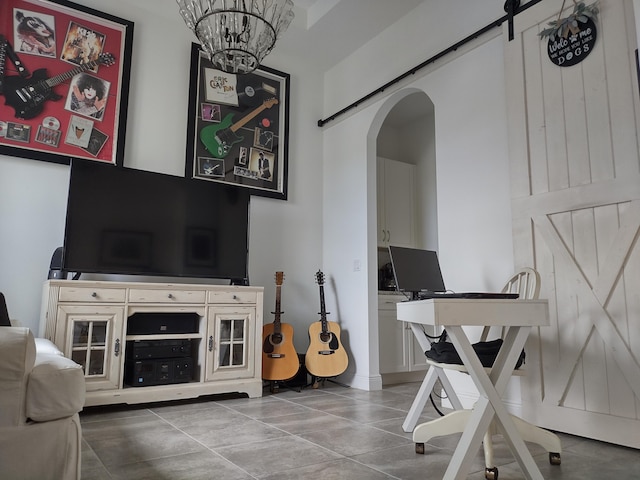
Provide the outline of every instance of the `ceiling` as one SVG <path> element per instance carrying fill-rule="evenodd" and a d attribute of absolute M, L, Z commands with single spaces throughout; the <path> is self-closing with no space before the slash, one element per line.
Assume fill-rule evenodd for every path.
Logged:
<path fill-rule="evenodd" d="M 295 17 L 291 25 L 280 37 L 273 50 L 300 60 L 312 58 L 321 71 L 326 71 L 361 47 L 387 27 L 401 18 L 421 3 L 429 0 L 293 0 Z M 186 28 L 178 12 L 178 7 L 175 0 L 135 0 L 135 6 L 176 21 L 176 25 Z"/>
<path fill-rule="evenodd" d="M 385 29 L 427 0 L 293 0 L 295 17 L 291 25 L 281 36 L 274 47 L 274 51 L 294 59 L 306 60 L 312 58 L 320 71 L 325 72 L 367 43 Z M 176 24 L 186 28 L 179 14 L 175 0 L 136 0 L 136 6 L 167 18 L 176 20 Z M 387 123 L 401 125 L 424 113 L 424 104 L 407 101 L 402 108 L 397 108 L 390 112 Z"/>
<path fill-rule="evenodd" d="M 298 58 L 313 58 L 322 71 L 326 71 L 361 47 L 383 30 L 404 16 L 425 0 L 294 0 L 296 17 L 288 30 L 284 32 L 274 47 L 274 51 Z"/>

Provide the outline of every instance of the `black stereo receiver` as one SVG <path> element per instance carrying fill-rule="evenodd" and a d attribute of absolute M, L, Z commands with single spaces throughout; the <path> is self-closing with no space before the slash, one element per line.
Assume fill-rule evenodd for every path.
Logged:
<path fill-rule="evenodd" d="M 137 312 L 129 317 L 127 321 L 127 335 L 134 335 L 171 334 L 178 334 L 197 333 L 200 317 L 197 313 L 177 312 Z"/>
<path fill-rule="evenodd" d="M 127 360 L 134 360 L 183 357 L 191 357 L 192 349 L 192 341 L 188 339 L 171 339 L 169 340 L 140 340 L 128 341 L 127 350 Z"/>
<path fill-rule="evenodd" d="M 125 384 L 131 387 L 135 387 L 181 383 L 185 383 L 193 380 L 193 359 L 189 357 L 183 358 L 152 359 L 133 361 L 127 363 L 125 370 Z"/>

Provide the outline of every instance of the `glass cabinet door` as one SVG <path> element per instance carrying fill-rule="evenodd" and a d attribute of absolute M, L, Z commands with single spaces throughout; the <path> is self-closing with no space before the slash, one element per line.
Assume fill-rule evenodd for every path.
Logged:
<path fill-rule="evenodd" d="M 65 354 L 83 367 L 87 391 L 120 388 L 119 376 L 123 347 L 122 343 L 123 307 L 98 306 L 91 308 L 91 306 L 59 306 L 59 318 L 64 315 L 67 332 L 67 340 L 65 344 Z"/>
<path fill-rule="evenodd" d="M 223 307 L 210 311 L 208 321 L 207 344 L 207 371 L 206 380 L 252 377 L 254 373 L 254 346 L 255 308 L 245 308 Z"/>
<path fill-rule="evenodd" d="M 71 358 L 77 363 L 82 365 L 86 377 L 100 376 L 104 376 L 106 364 L 105 359 L 105 350 L 106 346 L 108 322 L 103 320 L 81 320 L 79 321 L 72 321 L 73 336 L 71 348 L 72 350 Z"/>

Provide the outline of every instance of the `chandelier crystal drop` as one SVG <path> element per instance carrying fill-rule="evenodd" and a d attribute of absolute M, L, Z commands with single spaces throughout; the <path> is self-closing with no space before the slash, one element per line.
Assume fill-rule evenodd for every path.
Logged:
<path fill-rule="evenodd" d="M 292 0 L 176 0 L 181 14 L 186 24 L 195 34 L 204 50 L 209 56 L 215 67 L 227 73 L 243 74 L 252 72 L 260 65 L 265 56 L 271 52 L 279 35 L 287 29 L 294 17 Z"/>

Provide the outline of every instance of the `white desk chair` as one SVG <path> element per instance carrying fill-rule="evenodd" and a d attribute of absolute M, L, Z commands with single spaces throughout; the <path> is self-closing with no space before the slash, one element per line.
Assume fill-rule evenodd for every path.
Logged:
<path fill-rule="evenodd" d="M 444 389 L 456 411 L 439 419 L 414 427 L 420 412 L 411 410 L 403 426 L 406 432 L 413 430 L 413 438 L 417 453 L 424 453 L 424 443 L 435 437 L 457 433 L 461 433 L 464 429 L 471 411 L 463 409 L 445 374 L 444 370 L 454 370 L 467 373 L 465 365 L 439 363 L 426 359 L 432 371 L 427 374 L 420 393 L 427 396 L 435 383 L 436 379 L 440 379 Z M 549 460 L 552 465 L 560 465 L 561 442 L 555 434 L 527 422 L 517 417 L 512 416 L 513 421 L 523 440 L 540 445 L 549 453 Z M 529 268 L 523 268 L 508 280 L 502 291 L 504 293 L 518 293 L 520 299 L 537 299 L 540 291 L 540 276 L 536 270 Z M 493 421 L 483 439 L 483 444 L 485 459 L 485 479 L 490 480 L 498 480 L 498 470 L 495 466 L 494 461 L 492 436 L 500 433 Z M 480 341 L 486 341 L 490 332 L 490 327 L 484 327 Z M 523 375 L 522 370 L 514 370 L 513 375 Z M 501 334 L 502 339 L 506 334 L 506 328 L 503 328 Z M 424 408 L 425 400 L 420 407 L 420 411 Z"/>

